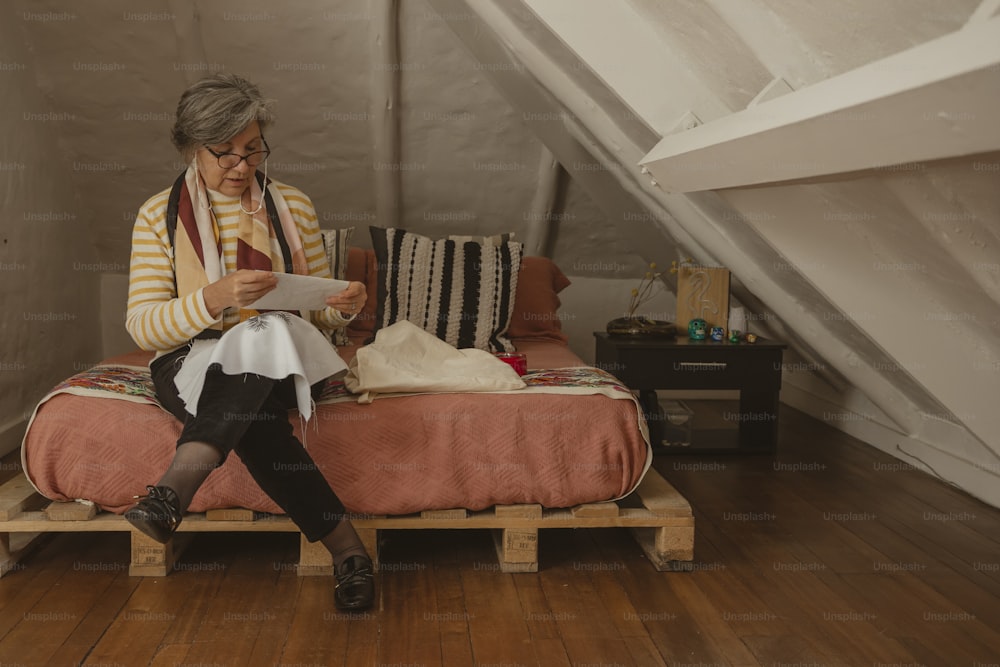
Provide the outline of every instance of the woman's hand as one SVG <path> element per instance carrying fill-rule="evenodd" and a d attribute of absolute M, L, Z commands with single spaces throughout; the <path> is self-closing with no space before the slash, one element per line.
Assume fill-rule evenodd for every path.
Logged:
<path fill-rule="evenodd" d="M 364 306 L 367 298 L 366 286 L 362 282 L 352 281 L 346 289 L 326 299 L 326 305 L 334 308 L 346 317 L 350 317 L 360 313 Z"/>
<path fill-rule="evenodd" d="M 227 275 L 204 288 L 203 295 L 210 314 L 217 319 L 224 309 L 230 307 L 244 307 L 253 303 L 265 294 L 273 290 L 277 284 L 277 279 L 272 272 L 242 269 Z"/>

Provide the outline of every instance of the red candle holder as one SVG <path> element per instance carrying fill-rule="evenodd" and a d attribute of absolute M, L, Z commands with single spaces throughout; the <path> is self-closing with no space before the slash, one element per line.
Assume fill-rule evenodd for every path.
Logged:
<path fill-rule="evenodd" d="M 526 355 L 522 353 L 496 353 L 495 356 L 512 367 L 520 377 L 527 373 L 527 366 Z"/>

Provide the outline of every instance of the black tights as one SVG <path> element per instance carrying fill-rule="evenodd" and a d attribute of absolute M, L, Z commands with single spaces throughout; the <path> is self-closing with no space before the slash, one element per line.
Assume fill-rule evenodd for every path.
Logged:
<path fill-rule="evenodd" d="M 172 381 L 188 348 L 183 348 L 156 361 L 151 367 L 154 384 L 161 404 L 184 423 L 174 460 L 157 485 L 170 487 L 178 494 L 182 511 L 186 510 L 197 490 L 211 472 L 222 463 L 230 451 L 236 452 L 260 487 L 296 524 L 309 541 L 321 540 L 337 561 L 348 555 L 365 552 L 349 521 L 345 521 L 345 508 L 299 440 L 294 435 L 287 411 L 296 404 L 292 379 L 276 380 L 252 374 L 227 375 L 215 364 L 207 372 L 195 417 L 187 413 Z"/>

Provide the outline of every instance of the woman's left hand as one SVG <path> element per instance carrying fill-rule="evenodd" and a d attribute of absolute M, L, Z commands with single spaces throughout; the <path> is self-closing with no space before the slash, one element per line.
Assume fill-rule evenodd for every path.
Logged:
<path fill-rule="evenodd" d="M 350 317 L 356 315 L 361 312 L 365 304 L 367 297 L 366 287 L 363 283 L 355 281 L 351 281 L 347 289 L 326 299 L 326 304 L 336 309 L 346 317 Z"/>

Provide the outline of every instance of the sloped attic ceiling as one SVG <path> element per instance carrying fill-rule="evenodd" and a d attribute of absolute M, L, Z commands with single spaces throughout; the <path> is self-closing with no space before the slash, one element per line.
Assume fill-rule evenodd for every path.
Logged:
<path fill-rule="evenodd" d="M 768 95 L 791 94 L 956 32 L 973 16 L 988 22 L 997 5 L 991 0 L 842 0 L 406 0 L 398 3 L 400 46 L 401 222 L 429 233 L 514 231 L 529 235 L 537 182 L 546 175 L 544 146 L 565 169 L 555 219 L 546 249 L 570 275 L 576 266 L 615 265 L 619 277 L 638 273 L 641 260 L 665 263 L 684 255 L 734 271 L 733 295 L 750 310 L 757 331 L 791 343 L 782 398 L 914 464 L 924 466 L 999 505 L 1000 415 L 989 403 L 999 393 L 997 197 L 998 155 L 992 154 L 816 180 L 685 194 L 665 191 L 639 165 L 663 137 L 728 117 Z M 186 83 L 217 69 L 250 73 L 279 103 L 280 172 L 312 195 L 327 227 L 376 224 L 379 203 L 372 187 L 372 14 L 395 5 L 389 0 L 290 0 L 278 6 L 261 2 L 112 1 L 82 8 L 56 0 L 22 0 L 11 4 L 35 59 L 29 72 L 49 106 L 26 111 L 76 115 L 72 123 L 49 123 L 68 162 L 81 213 L 91 227 L 100 260 L 120 273 L 127 266 L 128 232 L 136 208 L 182 166 L 164 159 L 175 97 Z M 960 128 L 963 114 L 942 99 L 928 114 L 950 113 Z M 843 141 L 850 144 L 858 119 L 842 127 Z"/>
<path fill-rule="evenodd" d="M 754 309 L 762 328 L 791 342 L 803 363 L 793 363 L 783 397 L 911 462 L 931 469 L 996 502 L 995 484 L 1000 465 L 1000 415 L 991 407 L 1000 385 L 998 209 L 998 156 L 993 152 L 897 167 L 889 156 L 880 169 L 795 183 L 669 195 L 640 164 L 651 147 L 639 124 L 661 137 L 737 113 L 767 88 L 795 91 L 956 32 L 972 20 L 1000 39 L 995 3 L 962 2 L 874 3 L 809 3 L 766 0 L 691 2 L 525 0 L 523 4 L 485 0 L 429 0 L 443 16 L 476 15 L 488 28 L 452 24 L 472 53 L 489 62 L 499 59 L 525 67 L 543 90 L 528 93 L 515 82 L 497 84 L 514 103 L 550 112 L 553 98 L 563 119 L 562 128 L 539 128 L 543 140 L 557 147 L 567 133 L 605 163 L 621 186 L 646 205 L 684 253 L 734 270 L 736 296 Z M 958 108 L 944 86 L 920 113 L 956 123 L 975 120 L 976 110 Z M 872 118 L 858 117 L 841 124 L 840 140 L 848 144 Z M 985 70 L 993 84 L 978 93 L 989 103 L 999 90 L 996 63 Z M 637 245 L 651 261 L 662 247 Z M 608 102 L 610 90 L 620 105 Z"/>

